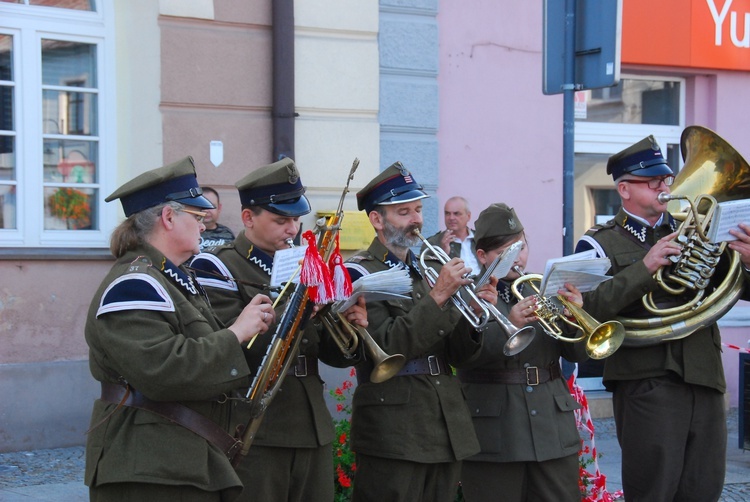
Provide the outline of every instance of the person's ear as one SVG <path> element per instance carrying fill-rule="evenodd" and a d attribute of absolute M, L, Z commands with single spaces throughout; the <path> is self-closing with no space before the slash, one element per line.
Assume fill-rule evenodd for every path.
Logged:
<path fill-rule="evenodd" d="M 477 249 L 476 251 L 476 255 L 480 265 L 485 265 L 487 261 L 485 251 L 482 249 Z"/>
<path fill-rule="evenodd" d="M 160 220 L 165 229 L 171 230 L 175 225 L 174 221 L 178 214 L 173 207 L 167 205 L 162 208 L 160 216 Z"/>
<path fill-rule="evenodd" d="M 250 209 L 244 208 L 241 213 L 241 217 L 243 224 L 244 228 L 253 228 L 253 226 L 255 215 Z"/>
<path fill-rule="evenodd" d="M 368 215 L 370 221 L 373 227 L 377 231 L 384 229 L 383 218 L 378 211 L 372 210 Z"/>

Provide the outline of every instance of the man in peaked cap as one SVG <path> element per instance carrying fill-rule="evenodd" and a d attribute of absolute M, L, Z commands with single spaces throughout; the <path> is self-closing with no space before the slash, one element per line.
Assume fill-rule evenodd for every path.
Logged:
<path fill-rule="evenodd" d="M 242 490 L 242 484 L 228 459 L 237 442 L 226 428 L 232 404 L 216 398 L 248 387 L 252 374 L 241 348 L 259 333 L 264 333 L 275 320 L 270 298 L 258 294 L 229 325 L 219 324 L 202 290 L 182 264 L 197 252 L 204 208 L 211 207 L 199 189 L 192 160 L 188 158 L 142 174 L 116 190 L 107 200 L 120 199 L 127 217 L 112 233 L 111 247 L 117 259 L 92 299 L 85 326 L 91 375 L 101 383 L 101 396 L 94 404 L 87 438 L 85 483 L 89 486 L 91 500 L 231 500 Z"/>
<path fill-rule="evenodd" d="M 214 207 L 212 203 L 202 196 L 202 191 L 197 182 L 193 157 L 186 157 L 175 162 L 159 168 L 145 172 L 123 185 L 105 199 L 106 203 L 120 198 L 124 212 L 127 217 L 142 210 L 167 202 L 172 201 L 199 208 L 210 209 Z"/>
<path fill-rule="evenodd" d="M 237 471 L 246 488 L 238 500 L 304 500 L 328 502 L 334 499 L 334 477 L 332 461 L 333 421 L 324 399 L 322 381 L 319 376 L 318 360 L 334 367 L 348 367 L 358 362 L 358 355 L 351 359 L 346 358 L 327 332 L 313 319 L 305 329 L 297 360 L 265 413 L 248 455 L 238 466 Z M 300 217 L 312 211 L 297 167 L 291 158 L 284 159 L 253 171 L 236 183 L 242 205 L 242 218 L 244 229 L 231 244 L 207 249 L 192 261 L 191 266 L 197 270 L 198 280 L 205 288 L 220 320 L 230 323 L 251 299 L 260 294 L 272 294 L 269 285 L 276 251 L 287 249 L 300 230 Z M 254 365 L 261 362 L 274 329 L 258 339 L 245 354 Z M 231 424 L 245 427 L 252 417 L 249 404 L 237 401 Z M 344 313 L 359 316 L 359 324 L 366 326 L 366 312 L 363 301 Z M 279 318 L 286 306 L 285 301 L 276 307 Z"/>
<path fill-rule="evenodd" d="M 358 208 L 366 211 L 377 234 L 369 248 L 356 254 L 346 263 L 353 280 L 365 275 L 394 268 L 408 270 L 414 287 L 409 299 L 367 302 L 371 336 L 387 354 L 404 354 L 408 361 L 398 375 L 382 383 L 369 382 L 373 362 L 367 360 L 357 366 L 358 385 L 355 392 L 350 445 L 357 455 L 357 473 L 354 482 L 353 501 L 404 501 L 446 502 L 454 500 L 459 480 L 461 459 L 478 452 L 478 444 L 457 378 L 453 376 L 449 365 L 456 365 L 475 354 L 481 345 L 482 337 L 451 304 L 450 297 L 470 282 L 465 276 L 469 271 L 460 258 L 453 258 L 442 267 L 431 290 L 410 247 L 420 243 L 414 231 L 422 228 L 422 199 L 428 196 L 403 164 L 396 162 L 378 175 L 357 193 Z M 486 300 L 496 302 L 493 285 L 478 293 Z M 439 270 L 440 263 L 432 262 L 432 266 Z"/>
<path fill-rule="evenodd" d="M 626 500 L 660 500 L 705 501 L 719 499 L 725 478 L 726 428 L 724 407 L 725 379 L 721 358 L 721 341 L 718 326 L 713 323 L 699 327 L 693 334 L 679 339 L 635 346 L 624 346 L 605 360 L 603 382 L 606 388 L 613 393 L 613 406 L 618 438 L 622 451 L 622 471 L 623 487 Z M 658 197 L 661 192 L 668 193 L 674 176 L 654 138 L 650 136 L 612 156 L 607 165 L 607 173 L 613 177 L 623 205 L 613 220 L 589 229 L 577 244 L 576 252 L 594 249 L 599 257 L 609 257 L 613 266 L 608 273 L 614 277 L 583 296 L 586 311 L 602 323 L 620 316 L 647 319 L 655 317 L 643 306 L 642 297 L 651 291 L 655 303 L 661 308 L 683 305 L 696 292 L 688 290 L 684 295 L 667 295 L 654 279 L 655 271 L 672 264 L 669 258 L 681 254 L 680 246 L 675 240 L 678 224 Z M 750 264 L 748 248 L 750 226 L 742 225 L 733 233 L 739 240 L 728 245 L 737 246 L 743 263 Z"/>

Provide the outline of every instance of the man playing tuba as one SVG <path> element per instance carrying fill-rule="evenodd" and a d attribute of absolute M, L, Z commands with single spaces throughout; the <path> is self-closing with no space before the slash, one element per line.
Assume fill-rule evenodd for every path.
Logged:
<path fill-rule="evenodd" d="M 727 434 L 724 406 L 725 379 L 721 358 L 721 341 L 716 320 L 699 325 L 690 336 L 647 344 L 625 345 L 606 360 L 603 379 L 605 387 L 613 393 L 613 404 L 618 440 L 622 449 L 622 474 L 624 494 L 627 501 L 717 501 L 724 484 Z M 612 280 L 604 282 L 594 291 L 583 295 L 586 310 L 594 317 L 602 321 L 621 316 L 636 318 L 656 318 L 643 304 L 642 297 L 650 292 L 660 307 L 670 307 L 688 300 L 689 294 L 671 295 L 661 290 L 653 275 L 660 269 L 672 264 L 670 258 L 681 255 L 681 247 L 675 240 L 679 223 L 667 210 L 665 198 L 659 199 L 661 193 L 669 194 L 674 175 L 652 135 L 609 158 L 606 172 L 612 176 L 623 205 L 614 219 L 590 229 L 577 244 L 576 253 L 594 248 L 600 257 L 610 257 Z M 734 234 L 739 240 L 729 244 L 730 249 L 739 251 L 746 281 L 750 262 L 750 225 L 741 224 Z"/>

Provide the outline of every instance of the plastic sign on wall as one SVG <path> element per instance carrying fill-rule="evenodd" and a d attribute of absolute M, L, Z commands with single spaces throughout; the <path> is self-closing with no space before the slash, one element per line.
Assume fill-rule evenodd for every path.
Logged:
<path fill-rule="evenodd" d="M 623 2 L 622 63 L 750 71 L 750 0 L 628 0 Z"/>

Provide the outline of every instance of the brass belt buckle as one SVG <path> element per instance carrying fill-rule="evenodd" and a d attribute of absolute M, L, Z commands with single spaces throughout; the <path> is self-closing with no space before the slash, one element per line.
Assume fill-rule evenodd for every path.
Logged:
<path fill-rule="evenodd" d="M 297 358 L 297 363 L 294 368 L 294 373 L 296 377 L 306 377 L 308 374 L 308 370 L 307 363 L 305 355 L 299 355 Z"/>
<path fill-rule="evenodd" d="M 539 371 L 538 367 L 531 366 L 526 368 L 526 381 L 527 385 L 534 386 L 539 385 L 540 381 L 539 376 Z"/>
<path fill-rule="evenodd" d="M 428 366 L 431 376 L 436 376 L 440 374 L 440 366 L 439 361 L 436 355 L 429 355 L 427 359 Z"/>

